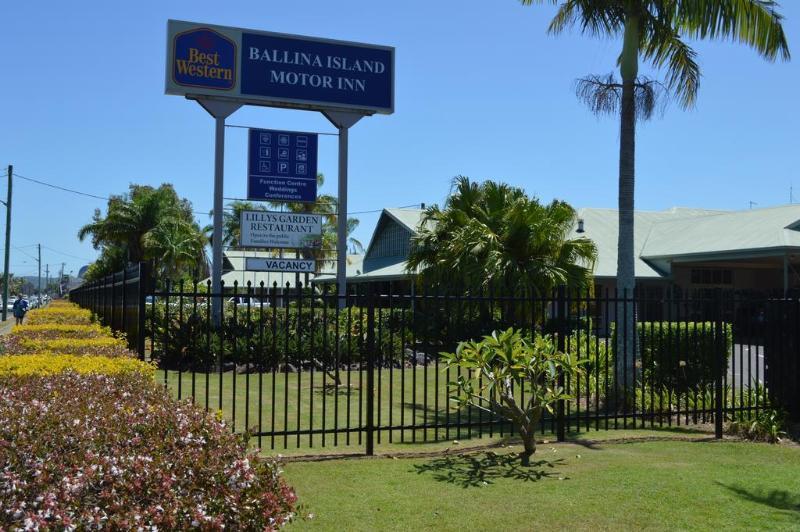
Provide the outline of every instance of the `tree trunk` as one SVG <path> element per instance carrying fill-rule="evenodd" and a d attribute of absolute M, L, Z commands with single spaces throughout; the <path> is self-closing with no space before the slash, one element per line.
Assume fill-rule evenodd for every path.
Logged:
<path fill-rule="evenodd" d="M 528 430 L 520 430 L 523 442 L 524 449 L 522 453 L 520 453 L 521 465 L 526 467 L 530 465 L 530 457 L 536 452 L 535 431 L 532 429 Z"/>
<path fill-rule="evenodd" d="M 617 386 L 627 390 L 632 390 L 635 352 L 635 327 L 633 298 L 635 285 L 634 212 L 635 156 L 635 138 L 636 116 L 635 85 L 638 72 L 639 24 L 638 16 L 629 13 L 626 18 L 623 50 L 620 59 L 620 68 L 622 80 L 619 168 L 619 192 L 618 203 L 619 209 L 617 283 L 616 326 L 616 350 Z"/>

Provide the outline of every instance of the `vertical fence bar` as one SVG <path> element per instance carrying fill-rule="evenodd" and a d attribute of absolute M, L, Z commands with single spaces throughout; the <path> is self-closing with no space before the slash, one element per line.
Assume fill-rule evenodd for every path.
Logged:
<path fill-rule="evenodd" d="M 136 340 L 137 352 L 141 360 L 145 360 L 145 340 L 146 310 L 146 301 L 148 285 L 147 271 L 145 263 L 139 263 L 138 285 L 137 318 L 137 336 Z"/>
<path fill-rule="evenodd" d="M 723 435 L 723 377 L 724 365 L 721 358 L 725 356 L 725 347 L 726 343 L 724 334 L 723 323 L 723 305 L 721 292 L 715 292 L 716 314 L 715 318 L 716 348 L 714 351 L 715 393 L 715 438 L 721 439 Z"/>
<path fill-rule="evenodd" d="M 375 305 L 373 289 L 373 284 L 367 283 L 367 336 L 366 340 L 367 370 L 366 419 L 366 455 L 370 456 L 374 455 L 374 451 L 375 427 L 374 422 L 375 384 L 374 380 L 375 360 Z"/>
<path fill-rule="evenodd" d="M 556 304 L 557 308 L 557 348 L 562 354 L 565 350 L 565 337 L 567 326 L 565 323 L 566 311 L 566 302 L 565 287 L 562 285 L 558 287 Z M 565 441 L 565 401 L 562 399 L 557 402 L 556 429 L 557 427 L 557 441 L 561 442 Z M 558 381 L 558 385 L 563 391 L 565 384 L 563 372 L 559 372 Z"/>

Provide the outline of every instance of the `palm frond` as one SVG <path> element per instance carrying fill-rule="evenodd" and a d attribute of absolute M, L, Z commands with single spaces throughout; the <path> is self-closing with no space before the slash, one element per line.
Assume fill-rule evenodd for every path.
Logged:
<path fill-rule="evenodd" d="M 622 94 L 622 84 L 616 80 L 613 74 L 601 76 L 590 76 L 576 80 L 576 95 L 578 99 L 587 105 L 595 115 L 617 115 L 620 109 Z M 663 112 L 669 100 L 669 96 L 665 86 L 658 81 L 643 77 L 639 77 L 635 83 L 635 107 L 637 120 L 649 120 L 657 110 Z"/>
<path fill-rule="evenodd" d="M 770 60 L 791 58 L 785 33 L 782 24 L 783 17 L 777 11 L 779 4 L 772 0 L 680 0 L 673 3 L 675 26 L 680 32 L 690 38 L 703 39 L 728 39 L 745 44 L 755 49 L 764 57 Z"/>

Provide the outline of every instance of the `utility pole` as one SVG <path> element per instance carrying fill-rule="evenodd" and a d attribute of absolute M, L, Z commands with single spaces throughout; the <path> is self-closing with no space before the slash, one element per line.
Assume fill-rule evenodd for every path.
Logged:
<path fill-rule="evenodd" d="M 41 244 L 37 244 L 38 254 L 38 260 L 37 258 L 38 266 L 38 304 L 41 305 L 42 298 L 41 281 Z"/>
<path fill-rule="evenodd" d="M 45 267 L 46 275 L 46 279 L 45 288 L 46 292 L 49 291 L 49 285 L 50 287 L 49 278 L 49 264 L 46 264 L 46 269 Z"/>
<path fill-rule="evenodd" d="M 63 297 L 63 275 L 65 264 L 63 261 L 61 264 L 61 266 L 59 278 L 59 295 Z"/>
<path fill-rule="evenodd" d="M 7 171 L 8 182 L 7 193 L 7 200 L 3 203 L 6 207 L 6 228 L 4 258 L 4 279 L 3 296 L 2 319 L 5 322 L 7 318 L 7 313 L 9 289 L 9 273 L 11 224 L 12 190 L 12 183 L 13 165 L 9 165 Z"/>

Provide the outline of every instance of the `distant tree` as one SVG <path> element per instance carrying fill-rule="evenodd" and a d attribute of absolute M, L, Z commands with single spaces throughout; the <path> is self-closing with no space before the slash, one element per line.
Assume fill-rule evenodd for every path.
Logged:
<path fill-rule="evenodd" d="M 480 183 L 471 182 L 468 177 L 458 176 L 454 182 L 454 189 L 442 209 L 435 205 L 426 209 L 416 235 L 412 237 L 411 248 L 407 265 L 410 272 L 418 272 L 421 282 L 430 285 L 455 288 L 469 292 L 489 288 L 498 293 L 546 294 L 559 284 L 581 289 L 589 285 L 596 254 L 595 244 L 587 238 L 572 238 L 571 233 L 576 222 L 576 212 L 566 203 L 558 200 L 545 205 L 534 198 L 528 197 L 522 189 L 491 181 Z"/>
<path fill-rule="evenodd" d="M 294 213 L 317 214 L 322 216 L 322 242 L 319 249 L 307 249 L 301 250 L 301 257 L 305 259 L 312 259 L 316 261 L 318 271 L 322 269 L 326 264 L 335 260 L 335 255 L 337 236 L 338 201 L 335 196 L 328 194 L 318 194 L 314 202 L 266 202 L 269 209 Z M 267 207 L 261 203 L 237 200 L 227 204 L 227 208 L 223 216 L 223 245 L 235 249 L 241 247 L 241 215 L 243 211 L 266 211 Z M 363 252 L 363 244 L 351 235 L 360 224 L 357 218 L 349 217 L 347 221 L 348 248 L 357 253 Z M 321 189 L 325 181 L 324 175 L 320 173 L 317 177 L 317 190 Z M 210 235 L 213 228 L 207 225 L 203 230 L 206 234 Z"/>
<path fill-rule="evenodd" d="M 223 213 L 223 245 L 233 249 L 241 247 L 241 216 L 243 211 L 267 211 L 263 204 L 247 201 L 236 200 L 227 204 L 227 207 Z M 203 230 L 208 236 L 209 242 L 213 244 L 213 225 L 207 225 Z M 213 210 L 210 214 L 213 216 Z"/>
<path fill-rule="evenodd" d="M 81 228 L 78 234 L 80 241 L 90 237 L 95 248 L 101 250 L 101 255 L 87 272 L 87 279 L 97 278 L 117 271 L 128 264 L 144 261 L 150 264 L 153 271 L 164 280 L 166 276 L 192 276 L 206 270 L 205 238 L 193 215 L 191 204 L 188 200 L 179 197 L 171 185 L 164 184 L 157 188 L 140 185 L 131 185 L 128 193 L 110 197 L 105 215 L 98 209 L 94 213 L 92 221 Z"/>

